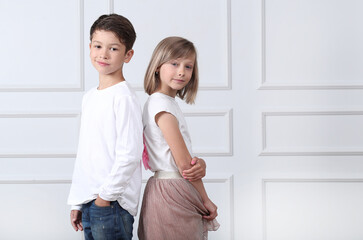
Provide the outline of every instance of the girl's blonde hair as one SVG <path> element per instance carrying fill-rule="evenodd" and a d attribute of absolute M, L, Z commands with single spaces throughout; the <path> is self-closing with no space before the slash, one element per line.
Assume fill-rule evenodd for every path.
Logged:
<path fill-rule="evenodd" d="M 160 85 L 160 74 L 156 74 L 156 73 L 164 63 L 174 59 L 188 57 L 194 54 L 195 56 L 195 63 L 194 63 L 192 76 L 188 84 L 182 89 L 177 91 L 177 96 L 184 100 L 184 97 L 187 104 L 193 104 L 197 94 L 199 78 L 198 74 L 197 53 L 193 43 L 184 38 L 178 37 L 167 37 L 160 42 L 156 47 L 153 53 L 148 67 L 145 75 L 144 82 L 144 88 L 146 93 L 150 95 L 156 91 Z"/>

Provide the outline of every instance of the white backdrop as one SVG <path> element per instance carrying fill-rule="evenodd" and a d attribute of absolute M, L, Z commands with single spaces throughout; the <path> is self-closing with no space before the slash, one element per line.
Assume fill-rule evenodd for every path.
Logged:
<path fill-rule="evenodd" d="M 74 232 L 69 222 L 69 208 L 66 204 L 77 147 L 81 99 L 84 92 L 98 83 L 97 74 L 89 62 L 89 27 L 101 14 L 113 12 L 124 15 L 132 21 L 137 33 L 134 58 L 125 67 L 126 79 L 134 86 L 142 104 L 147 97 L 142 88 L 143 76 L 154 47 L 164 37 L 174 35 L 184 36 L 194 42 L 198 50 L 201 81 L 196 105 L 190 106 L 180 102 L 190 128 L 195 155 L 202 157 L 206 160 L 208 167 L 205 183 L 208 192 L 219 208 L 220 230 L 210 233 L 210 239 L 277 240 L 363 240 L 363 171 L 363 67 L 363 29 L 362 2 L 358 0 L 167 0 L 61 0 L 0 0 L 0 44 L 2 51 L 0 77 L 0 239 L 83 239 L 82 234 Z M 144 184 L 150 173 L 144 172 Z"/>

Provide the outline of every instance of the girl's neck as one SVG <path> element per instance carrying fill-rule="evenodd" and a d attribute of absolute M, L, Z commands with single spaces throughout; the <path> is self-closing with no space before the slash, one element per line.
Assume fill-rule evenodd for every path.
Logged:
<path fill-rule="evenodd" d="M 163 87 L 159 87 L 156 91 L 157 92 L 167 95 L 173 98 L 175 98 L 176 94 L 177 94 L 177 90 L 163 89 L 161 88 Z"/>
<path fill-rule="evenodd" d="M 125 81 L 125 79 L 122 73 L 122 72 L 118 74 L 106 75 L 99 75 L 99 85 L 97 89 L 100 90 L 105 89 L 119 83 L 123 81 Z"/>

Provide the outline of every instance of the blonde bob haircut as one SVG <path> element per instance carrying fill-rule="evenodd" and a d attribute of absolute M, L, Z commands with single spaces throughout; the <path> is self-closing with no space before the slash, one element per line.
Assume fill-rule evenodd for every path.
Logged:
<path fill-rule="evenodd" d="M 194 55 L 195 57 L 195 62 L 193 68 L 193 72 L 190 80 L 188 84 L 182 89 L 177 91 L 177 96 L 184 100 L 189 104 L 193 104 L 197 94 L 199 78 L 198 74 L 197 53 L 193 43 L 184 38 L 178 37 L 167 37 L 160 42 L 156 47 L 153 53 L 145 75 L 144 82 L 144 88 L 146 93 L 150 95 L 155 92 L 156 92 L 160 85 L 160 74 L 156 74 L 162 65 L 170 60 L 187 57 Z"/>

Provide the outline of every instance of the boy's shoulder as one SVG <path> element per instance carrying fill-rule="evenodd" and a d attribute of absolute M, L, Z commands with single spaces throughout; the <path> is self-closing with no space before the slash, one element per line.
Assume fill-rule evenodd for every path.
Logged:
<path fill-rule="evenodd" d="M 111 94 L 112 94 L 112 99 L 113 97 L 115 103 L 121 103 L 121 105 L 131 105 L 129 104 L 136 106 L 141 109 L 139 100 L 138 99 L 135 92 L 131 87 L 126 81 L 124 81 L 115 85 Z"/>
<path fill-rule="evenodd" d="M 121 96 L 134 96 L 135 94 L 134 90 L 131 87 L 126 81 L 123 81 L 111 87 L 112 89 L 113 87 L 115 94 Z"/>
<path fill-rule="evenodd" d="M 83 95 L 83 100 L 87 99 L 87 98 L 95 92 L 97 91 L 97 86 L 93 87 L 85 92 Z"/>

